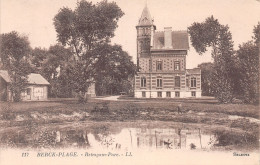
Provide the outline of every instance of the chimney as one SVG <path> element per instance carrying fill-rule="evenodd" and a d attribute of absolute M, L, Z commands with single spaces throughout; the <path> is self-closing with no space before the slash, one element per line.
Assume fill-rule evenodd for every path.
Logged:
<path fill-rule="evenodd" d="M 166 48 L 172 48 L 172 33 L 171 35 L 172 31 L 172 27 L 165 27 L 164 30 L 164 48 L 168 49 Z"/>

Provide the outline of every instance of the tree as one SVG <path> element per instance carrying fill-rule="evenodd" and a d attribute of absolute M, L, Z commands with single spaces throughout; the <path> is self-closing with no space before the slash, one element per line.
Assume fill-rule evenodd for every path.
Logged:
<path fill-rule="evenodd" d="M 258 25 L 254 27 L 253 32 L 254 36 L 252 41 L 249 41 L 240 45 L 238 50 L 236 53 L 236 62 L 237 77 L 236 86 L 237 84 L 236 90 L 240 92 L 238 93 L 245 103 L 259 103 L 259 67 L 260 39 L 260 22 L 258 22 Z"/>
<path fill-rule="evenodd" d="M 57 45 L 50 46 L 49 49 L 46 54 L 48 54 L 47 55 L 44 61 L 43 59 L 41 66 L 42 65 L 41 73 L 46 79 L 50 81 L 53 79 L 57 78 L 59 75 L 60 70 L 63 70 L 64 67 L 65 69 L 72 58 L 73 54 L 71 49 L 63 47 L 62 45 L 56 44 Z"/>
<path fill-rule="evenodd" d="M 238 63 L 239 69 L 238 67 L 239 75 L 239 83 L 243 93 L 243 98 L 246 103 L 254 103 L 258 102 L 259 96 L 259 50 L 256 44 L 254 44 L 252 40 L 241 45 L 239 45 L 239 49 L 237 52 Z"/>
<path fill-rule="evenodd" d="M 13 31 L 12 32 L 3 34 L 0 35 L 0 46 L 1 56 L 2 68 L 0 69 L 4 69 L 8 71 L 11 80 L 10 89 L 12 96 L 13 100 L 16 101 L 20 101 L 21 93 L 23 91 L 27 84 L 27 78 L 28 74 L 32 71 L 27 59 L 31 50 L 31 48 L 27 37 L 19 35 L 17 32 Z"/>
<path fill-rule="evenodd" d="M 212 96 L 214 95 L 213 90 L 214 92 L 214 89 L 212 85 L 213 81 L 212 83 L 212 77 L 211 77 L 213 73 L 213 63 L 207 62 L 209 63 L 203 63 L 198 65 L 198 68 L 202 69 L 201 70 L 201 81 L 202 91 L 202 95 L 207 96 Z"/>
<path fill-rule="evenodd" d="M 253 32 L 254 34 L 253 38 L 256 44 L 259 44 L 260 42 L 260 22 L 258 22 L 258 23 L 254 28 Z"/>
<path fill-rule="evenodd" d="M 97 60 L 97 58 L 94 49 L 105 43 L 109 43 L 111 38 L 114 36 L 114 32 L 117 26 L 118 19 L 124 14 L 115 2 L 108 2 L 105 0 L 100 2 L 96 4 L 92 4 L 92 2 L 88 2 L 84 0 L 81 1 L 77 3 L 77 6 L 75 10 L 66 7 L 62 8 L 59 12 L 54 18 L 54 24 L 57 34 L 58 41 L 64 45 L 72 47 L 75 57 L 75 62 L 69 66 L 70 70 L 69 74 L 75 79 L 70 83 L 76 91 L 85 93 L 89 85 L 93 82 L 94 78 L 93 78 L 95 69 L 94 64 Z"/>
<path fill-rule="evenodd" d="M 34 52 L 35 54 L 33 60 L 40 66 L 36 72 L 40 73 L 41 75 L 49 81 L 51 85 L 50 88 L 50 96 L 53 97 L 70 97 L 72 91 L 69 85 L 69 79 L 67 72 L 69 63 L 71 62 L 73 58 L 73 54 L 71 49 L 63 47 L 62 45 L 56 44 L 57 45 L 50 46 L 48 50 L 43 50 L 35 49 Z M 38 54 L 35 53 L 40 53 Z M 40 57 L 45 57 L 43 58 Z"/>
<path fill-rule="evenodd" d="M 37 47 L 33 49 L 31 53 L 30 60 L 32 66 L 36 72 L 40 70 L 42 66 L 43 63 L 49 55 L 48 52 L 48 50 L 43 48 Z"/>
<path fill-rule="evenodd" d="M 70 86 L 69 87 L 69 82 L 70 78 L 68 76 L 67 72 L 69 64 L 73 61 L 73 54 L 71 48 L 66 48 L 59 44 L 58 44 L 50 46 L 48 49 L 44 49 L 39 47 L 33 49 L 30 57 L 30 63 L 34 70 L 34 72 L 41 74 L 44 78 L 50 82 L 49 95 L 51 97 L 71 97 L 72 95 L 72 90 Z"/>
<path fill-rule="evenodd" d="M 205 22 L 199 23 L 193 23 L 189 28 L 188 26 L 189 33 L 191 37 L 191 42 L 196 51 L 200 54 L 202 54 L 207 51 L 207 47 L 211 47 L 212 49 L 211 55 L 214 60 L 214 71 L 212 75 L 212 85 L 214 89 L 214 94 L 217 99 L 221 102 L 231 102 L 234 96 L 234 83 L 233 79 L 234 75 L 234 54 L 232 36 L 227 25 L 225 26 L 220 24 L 217 19 L 212 16 L 205 20 Z"/>
<path fill-rule="evenodd" d="M 131 58 L 128 54 L 127 52 L 123 51 L 121 46 L 117 45 L 114 45 L 105 44 L 101 45 L 95 49 L 95 54 L 97 54 L 97 60 L 95 64 L 95 78 L 97 83 L 96 86 L 97 93 L 100 95 L 109 94 L 119 94 L 120 92 L 124 92 L 129 93 L 132 87 L 131 84 L 131 80 L 134 76 L 136 72 L 137 69 Z"/>

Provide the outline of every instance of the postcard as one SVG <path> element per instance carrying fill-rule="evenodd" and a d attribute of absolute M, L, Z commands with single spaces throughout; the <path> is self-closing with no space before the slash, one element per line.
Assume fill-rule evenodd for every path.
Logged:
<path fill-rule="evenodd" d="M 259 67 L 260 45 L 260 0 L 255 0 L 130 0 L 0 0 L 0 55 L 0 165 L 81 165 L 109 164 L 172 165 L 212 165 L 216 164 L 239 165 L 255 165 L 260 163 L 259 150 Z"/>

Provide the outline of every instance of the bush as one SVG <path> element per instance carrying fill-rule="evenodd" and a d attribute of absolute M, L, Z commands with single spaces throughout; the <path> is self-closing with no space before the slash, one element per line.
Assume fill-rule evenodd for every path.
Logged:
<path fill-rule="evenodd" d="M 226 146 L 231 145 L 240 146 L 245 146 L 257 148 L 259 147 L 259 143 L 258 140 L 259 138 L 257 133 L 247 133 L 249 132 L 240 133 L 225 131 L 215 131 L 215 135 L 217 139 L 218 143 L 214 145 L 217 146 Z"/>
<path fill-rule="evenodd" d="M 9 104 L 6 105 L 1 107 L 2 111 L 2 119 L 7 120 L 13 120 L 17 117 L 16 116 L 15 112 L 11 109 Z"/>

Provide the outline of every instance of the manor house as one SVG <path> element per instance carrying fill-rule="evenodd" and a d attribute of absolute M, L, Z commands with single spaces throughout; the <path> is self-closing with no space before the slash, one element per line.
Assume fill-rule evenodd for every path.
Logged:
<path fill-rule="evenodd" d="M 138 24 L 136 27 L 137 31 L 137 65 L 139 69 L 136 77 L 135 75 L 134 93 L 136 98 L 172 98 L 197 97 L 201 97 L 201 70 L 197 68 L 193 69 L 186 69 L 186 56 L 188 55 L 189 45 L 189 39 L 187 31 L 172 31 L 172 27 L 165 27 L 163 31 L 156 31 L 156 27 L 147 7 L 145 6 Z"/>

